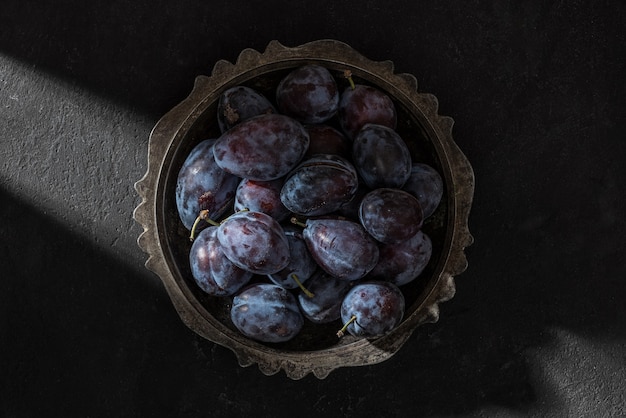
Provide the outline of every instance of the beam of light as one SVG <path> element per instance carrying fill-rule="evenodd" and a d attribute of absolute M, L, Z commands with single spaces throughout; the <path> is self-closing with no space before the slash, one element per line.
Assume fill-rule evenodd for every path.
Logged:
<path fill-rule="evenodd" d="M 0 54 L 0 188 L 65 225 L 71 231 L 82 235 L 110 253 L 134 266 L 142 269 L 145 257 L 135 242 L 141 230 L 132 217 L 132 212 L 140 200 L 132 185 L 144 174 L 147 163 L 147 145 L 149 133 L 155 121 L 137 111 L 109 101 L 69 81 L 63 81 L 15 59 Z"/>
<path fill-rule="evenodd" d="M 533 348 L 529 354 L 535 370 L 534 383 L 543 399 L 539 399 L 540 404 L 551 406 L 562 416 L 624 416 L 623 406 L 626 402 L 626 396 L 623 385 L 626 380 L 626 373 L 623 365 L 626 358 L 626 342 L 602 337 L 589 338 L 555 327 L 546 331 L 551 337 L 551 343 L 541 347 Z"/>

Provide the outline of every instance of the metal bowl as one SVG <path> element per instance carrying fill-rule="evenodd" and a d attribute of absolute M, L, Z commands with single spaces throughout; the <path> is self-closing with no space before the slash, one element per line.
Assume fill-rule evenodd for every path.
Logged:
<path fill-rule="evenodd" d="M 134 185 L 142 200 L 134 212 L 134 218 L 145 229 L 138 239 L 138 245 L 149 255 L 145 266 L 160 277 L 182 321 L 197 334 L 234 352 L 241 366 L 256 364 L 264 374 L 271 375 L 283 370 L 289 378 L 300 379 L 310 373 L 321 379 L 338 367 L 371 365 L 388 359 L 398 351 L 419 325 L 438 321 L 439 304 L 453 297 L 455 292 L 454 277 L 464 271 L 467 265 L 464 249 L 474 241 L 467 226 L 474 190 L 474 176 L 471 165 L 452 139 L 453 119 L 438 115 L 438 101 L 433 95 L 417 92 L 417 80 L 410 74 L 395 74 L 392 61 L 374 62 L 344 43 L 333 40 L 321 40 L 294 47 L 286 47 L 275 41 L 270 42 L 263 53 L 250 49 L 242 50 L 235 64 L 222 60 L 217 62 L 210 76 L 198 75 L 190 95 L 161 118 L 150 134 L 147 173 Z M 314 62 L 326 67 L 341 80 L 339 75 L 350 69 L 356 82 L 377 86 L 392 98 L 398 110 L 398 132 L 408 143 L 414 160 L 429 164 L 438 170 L 444 181 L 444 196 L 436 212 L 425 221 L 423 229 L 432 239 L 433 253 L 429 264 L 419 278 L 402 287 L 406 300 L 406 312 L 402 323 L 391 333 L 377 339 L 363 339 L 348 335 L 339 340 L 335 335 L 339 324 L 319 325 L 307 324 L 295 339 L 282 344 L 263 344 L 249 339 L 238 332 L 229 319 L 230 299 L 206 296 L 196 285 L 191 276 L 188 258 L 190 244 L 187 231 L 178 219 L 174 194 L 177 174 L 190 150 L 202 140 L 219 135 L 216 112 L 219 95 L 227 88 L 237 85 L 249 85 L 272 99 L 279 80 L 295 67 Z"/>

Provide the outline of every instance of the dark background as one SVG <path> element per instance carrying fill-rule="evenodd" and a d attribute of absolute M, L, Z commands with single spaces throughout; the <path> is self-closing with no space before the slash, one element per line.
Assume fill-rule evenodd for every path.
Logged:
<path fill-rule="evenodd" d="M 626 5 L 621 1 L 404 1 L 318 2 L 160 0 L 58 1 L 4 0 L 0 20 L 0 417 L 244 416 L 422 416 L 427 417 L 626 416 L 626 284 L 625 243 L 626 117 Z M 455 118 L 454 139 L 473 165 L 477 186 L 469 225 L 476 242 L 467 250 L 469 269 L 457 278 L 457 296 L 442 306 L 440 322 L 420 328 L 394 357 L 379 365 L 335 370 L 325 381 L 309 376 L 294 382 L 282 373 L 265 377 L 256 366 L 241 368 L 232 353 L 195 335 L 181 323 L 158 277 L 143 268 L 146 257 L 135 244 L 141 229 L 131 218 L 139 199 L 132 186 L 146 171 L 148 136 L 156 121 L 190 92 L 195 75 L 209 74 L 217 59 L 233 61 L 244 47 L 263 51 L 270 39 L 291 46 L 322 38 L 340 39 L 373 60 L 393 60 L 397 72 L 415 74 L 421 91 L 438 96 L 441 114 Z"/>

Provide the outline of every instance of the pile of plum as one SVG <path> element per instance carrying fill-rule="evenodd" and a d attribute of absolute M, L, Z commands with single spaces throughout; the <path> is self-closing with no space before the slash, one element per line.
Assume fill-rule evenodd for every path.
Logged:
<path fill-rule="evenodd" d="M 193 240 L 189 255 L 191 272 L 197 285 L 209 295 L 232 298 L 230 316 L 234 325 L 243 335 L 258 341 L 271 343 L 288 341 L 298 335 L 306 320 L 318 325 L 337 321 L 338 337 L 346 333 L 367 338 L 382 336 L 398 326 L 404 316 L 405 300 L 401 287 L 418 277 L 429 262 L 432 252 L 431 240 L 422 230 L 423 221 L 435 211 L 443 195 L 443 179 L 434 168 L 422 162 L 413 161 L 406 142 L 396 131 L 397 113 L 394 103 L 381 89 L 365 84 L 355 84 L 349 72 L 335 78 L 327 68 L 311 64 L 292 69 L 278 84 L 273 102 L 256 90 L 243 85 L 229 88 L 220 95 L 217 119 L 221 135 L 201 142 L 192 149 L 181 167 L 176 183 L 176 203 L 180 218 Z M 350 84 L 340 93 L 339 80 Z"/>

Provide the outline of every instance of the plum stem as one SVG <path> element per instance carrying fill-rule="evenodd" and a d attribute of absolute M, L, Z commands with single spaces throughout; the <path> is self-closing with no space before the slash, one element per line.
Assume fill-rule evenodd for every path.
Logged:
<path fill-rule="evenodd" d="M 219 226 L 219 223 L 216 222 L 208 217 L 209 211 L 207 210 L 201 210 L 195 220 L 192 226 L 190 234 L 190 241 L 194 241 L 196 235 L 196 231 L 197 227 L 201 220 L 203 220 L 211 225 L 215 226 Z"/>
<path fill-rule="evenodd" d="M 292 273 L 291 276 L 292 278 L 303 292 L 306 296 L 310 298 L 314 297 L 314 294 L 307 289 L 302 283 L 299 279 L 297 275 L 294 273 Z"/>
<path fill-rule="evenodd" d="M 295 225 L 305 228 L 307 226 L 305 222 L 303 222 L 299 221 L 295 216 L 293 217 L 291 217 L 290 222 Z"/>
<path fill-rule="evenodd" d="M 349 325 L 357 319 L 356 315 L 352 315 L 351 317 L 343 326 L 337 333 L 337 336 L 340 338 L 344 336 L 347 329 Z"/>
<path fill-rule="evenodd" d="M 344 76 L 348 81 L 349 82 L 352 89 L 353 91 L 356 87 L 354 81 L 352 78 L 352 73 L 350 70 L 346 69 L 343 74 L 344 74 Z"/>

